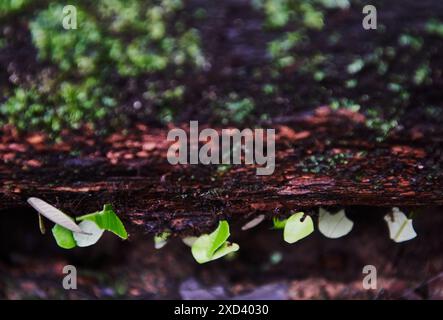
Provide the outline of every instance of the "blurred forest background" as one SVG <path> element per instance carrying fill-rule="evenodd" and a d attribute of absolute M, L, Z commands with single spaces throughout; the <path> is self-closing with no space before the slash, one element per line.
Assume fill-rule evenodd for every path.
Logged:
<path fill-rule="evenodd" d="M 85 1 L 5 0 L 0 3 L 0 125 L 11 124 L 22 131 L 44 130 L 56 139 L 62 130 L 77 130 L 87 127 L 100 134 L 130 127 L 139 122 L 155 125 L 193 120 L 217 124 L 254 125 L 323 105 L 360 111 L 366 116 L 365 125 L 374 130 L 374 139 L 382 139 L 392 130 L 417 121 L 433 122 L 441 120 L 443 21 L 443 2 L 430 0 L 370 1 L 378 10 L 378 30 L 364 30 L 362 26 L 362 8 L 368 1 L 350 0 L 250 0 L 205 1 L 201 0 L 115 0 Z M 62 7 L 69 3 L 77 8 L 77 30 L 65 30 L 62 26 Z"/>

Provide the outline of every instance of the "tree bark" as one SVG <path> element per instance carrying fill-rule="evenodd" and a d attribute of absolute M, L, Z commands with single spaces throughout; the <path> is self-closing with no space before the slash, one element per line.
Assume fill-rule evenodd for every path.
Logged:
<path fill-rule="evenodd" d="M 286 214 L 292 210 L 313 210 L 320 206 L 397 206 L 410 207 L 443 205 L 443 177 L 441 170 L 443 163 L 442 130 L 417 124 L 413 127 L 395 132 L 382 141 L 376 139 L 376 135 L 364 125 L 363 115 L 346 111 L 334 112 L 327 108 L 318 108 L 314 112 L 270 122 L 265 125 L 276 129 L 276 170 L 271 176 L 257 176 L 255 167 L 242 165 L 226 167 L 198 165 L 170 165 L 165 158 L 170 142 L 165 141 L 168 130 L 149 128 L 141 124 L 127 134 L 114 134 L 104 138 L 98 138 L 88 132 L 63 134 L 63 142 L 49 144 L 42 133 L 21 137 L 10 130 L 3 130 L 0 152 L 0 209 L 27 208 L 26 198 L 30 196 L 39 197 L 73 215 L 78 215 L 99 210 L 104 203 L 112 203 L 131 230 L 155 233 L 167 228 L 178 234 L 196 234 L 210 229 L 222 218 L 247 220 L 258 214 L 264 214 L 269 218 L 277 214 Z"/>

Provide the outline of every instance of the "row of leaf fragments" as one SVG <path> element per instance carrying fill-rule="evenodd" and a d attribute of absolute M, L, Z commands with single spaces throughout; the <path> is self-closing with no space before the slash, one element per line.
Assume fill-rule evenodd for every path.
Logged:
<path fill-rule="evenodd" d="M 96 244 L 105 231 L 110 231 L 124 240 L 129 237 L 122 222 L 110 204 L 104 205 L 103 210 L 81 216 L 74 219 L 48 203 L 38 198 L 33 197 L 28 199 L 28 203 L 39 213 L 39 224 L 41 232 L 45 234 L 45 227 L 42 215 L 56 224 L 51 230 L 57 244 L 62 248 L 67 249 L 78 247 L 87 247 Z M 204 234 L 198 237 L 187 237 L 182 239 L 184 243 L 190 247 L 194 259 L 200 264 L 215 260 L 225 256 L 230 255 L 239 250 L 239 244 L 229 242 L 230 230 L 228 222 L 224 220 L 219 222 L 218 226 L 211 234 Z M 314 222 L 312 217 L 301 212 L 296 212 L 285 220 L 273 219 L 274 229 L 283 229 L 283 235 L 284 241 L 291 244 L 300 241 L 314 232 Z M 345 236 L 353 229 L 354 223 L 346 215 L 344 209 L 332 213 L 320 207 L 317 226 L 321 234 L 328 238 L 335 239 Z M 392 240 L 398 243 L 410 240 L 417 236 L 412 224 L 412 220 L 396 207 L 383 217 L 389 229 L 389 235 Z M 165 246 L 171 233 L 166 231 L 154 237 L 155 248 L 159 249 Z M 259 215 L 244 225 L 241 230 L 249 230 L 264 221 L 265 215 Z"/>

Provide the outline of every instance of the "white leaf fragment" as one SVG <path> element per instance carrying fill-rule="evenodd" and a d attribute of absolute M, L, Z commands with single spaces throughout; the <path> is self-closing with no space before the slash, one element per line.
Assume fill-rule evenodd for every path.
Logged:
<path fill-rule="evenodd" d="M 408 219 L 404 213 L 400 211 L 397 207 L 392 208 L 392 213 L 389 213 L 384 216 L 384 219 L 387 223 L 389 230 L 390 237 L 393 241 L 398 243 L 410 240 L 416 237 L 417 235 L 413 227 L 412 223 L 412 219 Z"/>
<path fill-rule="evenodd" d="M 248 230 L 253 228 L 259 224 L 264 220 L 265 216 L 265 215 L 262 214 L 260 215 L 246 223 L 247 224 L 243 225 L 241 229 L 244 231 Z"/>
<path fill-rule="evenodd" d="M 79 225 L 79 226 L 83 232 L 84 233 L 79 233 L 75 232 L 74 231 L 73 236 L 76 242 L 79 247 L 85 247 L 90 246 L 94 244 L 100 239 L 104 232 L 104 230 L 99 228 L 96 223 L 90 220 L 83 220 Z"/>
<path fill-rule="evenodd" d="M 353 222 L 346 217 L 344 209 L 343 209 L 336 213 L 332 214 L 324 209 L 320 207 L 319 214 L 319 218 L 318 227 L 320 232 L 326 237 L 334 239 L 342 237 L 348 234 L 352 230 L 353 226 Z"/>
<path fill-rule="evenodd" d="M 74 222 L 72 218 L 46 202 L 40 199 L 35 197 L 30 197 L 27 201 L 30 205 L 42 215 L 53 222 L 73 232 L 83 233 L 82 232 L 81 228 Z"/>

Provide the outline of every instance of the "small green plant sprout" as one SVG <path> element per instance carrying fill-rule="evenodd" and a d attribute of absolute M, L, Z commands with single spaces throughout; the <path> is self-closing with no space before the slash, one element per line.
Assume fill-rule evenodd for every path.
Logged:
<path fill-rule="evenodd" d="M 244 225 L 243 225 L 241 229 L 244 231 L 251 229 L 255 227 L 263 221 L 265 217 L 265 215 L 261 214 L 248 222 Z"/>
<path fill-rule="evenodd" d="M 334 214 L 332 214 L 321 207 L 319 210 L 319 217 L 318 226 L 319 230 L 325 237 L 335 239 L 342 237 L 346 235 L 351 231 L 353 227 L 353 223 L 350 219 L 346 217 L 344 208 L 341 210 Z"/>
<path fill-rule="evenodd" d="M 408 219 L 404 213 L 400 211 L 398 207 L 394 207 L 391 213 L 385 214 L 384 219 L 387 223 L 389 230 L 390 237 L 393 241 L 398 243 L 410 240 L 418 236 L 413 227 L 412 223 L 412 219 Z"/>
<path fill-rule="evenodd" d="M 164 247 L 167 244 L 169 236 L 171 235 L 169 231 L 165 231 L 160 234 L 154 236 L 154 245 L 155 249 L 160 249 Z"/>
<path fill-rule="evenodd" d="M 288 218 L 284 227 L 284 241 L 291 244 L 296 242 L 306 237 L 311 234 L 314 230 L 314 225 L 311 216 L 305 216 L 304 212 L 299 212 L 294 214 Z"/>
<path fill-rule="evenodd" d="M 204 234 L 197 238 L 192 245 L 191 251 L 194 258 L 197 262 L 201 264 L 218 259 L 232 252 L 239 250 L 239 245 L 235 243 L 231 243 L 226 240 L 230 237 L 229 225 L 227 221 L 220 221 L 218 226 L 216 230 L 210 234 Z"/>
<path fill-rule="evenodd" d="M 46 217 L 50 220 L 55 223 L 52 232 L 57 244 L 62 248 L 67 249 L 71 249 L 77 246 L 82 247 L 90 246 L 96 243 L 101 237 L 105 230 L 110 231 L 127 240 L 127 233 L 121 221 L 115 213 L 110 205 L 105 205 L 103 210 L 90 214 L 79 217 L 75 220 L 81 221 L 79 225 L 75 223 L 74 219 L 42 200 L 37 198 L 29 198 L 28 203 L 42 215 Z M 40 230 L 42 227 L 42 221 L 39 221 Z"/>

